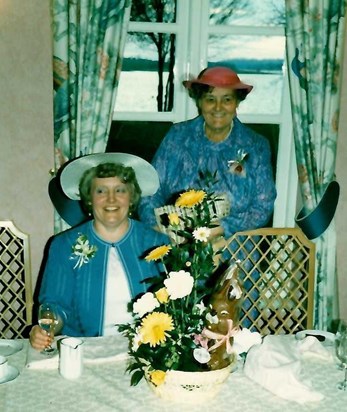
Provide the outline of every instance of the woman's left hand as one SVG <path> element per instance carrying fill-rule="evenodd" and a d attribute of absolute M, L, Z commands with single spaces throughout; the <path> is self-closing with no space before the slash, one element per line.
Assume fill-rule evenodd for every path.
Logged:
<path fill-rule="evenodd" d="M 223 227 L 219 225 L 220 226 L 215 227 L 211 229 L 210 230 L 209 240 L 212 242 L 218 238 L 223 236 L 224 235 L 224 231 Z"/>

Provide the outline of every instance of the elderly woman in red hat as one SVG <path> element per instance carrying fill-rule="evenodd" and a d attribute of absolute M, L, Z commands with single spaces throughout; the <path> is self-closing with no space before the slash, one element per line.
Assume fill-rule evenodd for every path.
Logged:
<path fill-rule="evenodd" d="M 153 226 L 158 226 L 158 219 L 155 215 L 155 209 L 171 203 L 176 194 L 188 189 L 206 188 L 206 176 L 215 176 L 212 188 L 215 194 L 219 194 L 224 200 L 225 206 L 220 208 L 220 215 L 217 227 L 212 229 L 210 238 L 223 236 L 227 238 L 238 231 L 265 226 L 270 220 L 273 210 L 276 193 L 272 169 L 270 147 L 267 139 L 243 125 L 237 117 L 237 107 L 246 97 L 253 87 L 242 82 L 236 73 L 227 67 L 214 67 L 203 70 L 196 79 L 182 82 L 198 107 L 198 116 L 191 120 L 174 124 L 163 140 L 154 157 L 152 163 L 160 177 L 160 188 L 154 195 L 142 199 L 139 210 L 140 218 Z"/>

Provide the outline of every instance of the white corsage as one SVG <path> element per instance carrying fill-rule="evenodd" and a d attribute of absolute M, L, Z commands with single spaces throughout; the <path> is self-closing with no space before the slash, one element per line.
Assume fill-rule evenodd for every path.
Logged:
<path fill-rule="evenodd" d="M 97 247 L 93 245 L 93 246 L 89 244 L 89 241 L 86 235 L 80 234 L 79 235 L 79 236 L 76 241 L 76 242 L 72 247 L 72 254 L 70 257 L 70 259 L 78 260 L 77 261 L 73 269 L 78 268 L 79 268 L 84 264 L 89 262 L 89 260 L 95 256 L 97 249 Z"/>
<path fill-rule="evenodd" d="M 248 156 L 248 153 L 244 152 L 243 149 L 239 149 L 237 153 L 237 158 L 234 160 L 229 160 L 228 163 L 229 172 L 235 174 L 245 177 L 246 175 L 246 171 L 244 163 Z"/>

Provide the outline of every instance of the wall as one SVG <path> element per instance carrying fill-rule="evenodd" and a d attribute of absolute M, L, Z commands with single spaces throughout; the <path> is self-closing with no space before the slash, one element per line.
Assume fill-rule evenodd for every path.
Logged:
<path fill-rule="evenodd" d="M 47 185 L 49 181 L 49 169 L 53 167 L 52 89 L 51 53 L 49 0 L 0 0 L 0 132 L 0 220 L 12 220 L 19 229 L 30 234 L 33 283 L 35 284 L 45 243 L 52 233 L 53 227 L 53 209 L 47 194 Z"/>

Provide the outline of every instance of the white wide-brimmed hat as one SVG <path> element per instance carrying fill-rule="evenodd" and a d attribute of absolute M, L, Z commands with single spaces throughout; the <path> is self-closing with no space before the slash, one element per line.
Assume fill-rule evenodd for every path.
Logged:
<path fill-rule="evenodd" d="M 99 153 L 86 155 L 70 161 L 63 168 L 60 177 L 60 184 L 65 194 L 71 199 L 76 200 L 80 200 L 79 189 L 79 183 L 84 172 L 91 168 L 103 163 L 116 163 L 133 168 L 138 183 L 142 192 L 142 196 L 146 196 L 153 195 L 159 189 L 159 178 L 157 172 L 153 166 L 145 160 L 133 154 L 122 153 Z"/>

